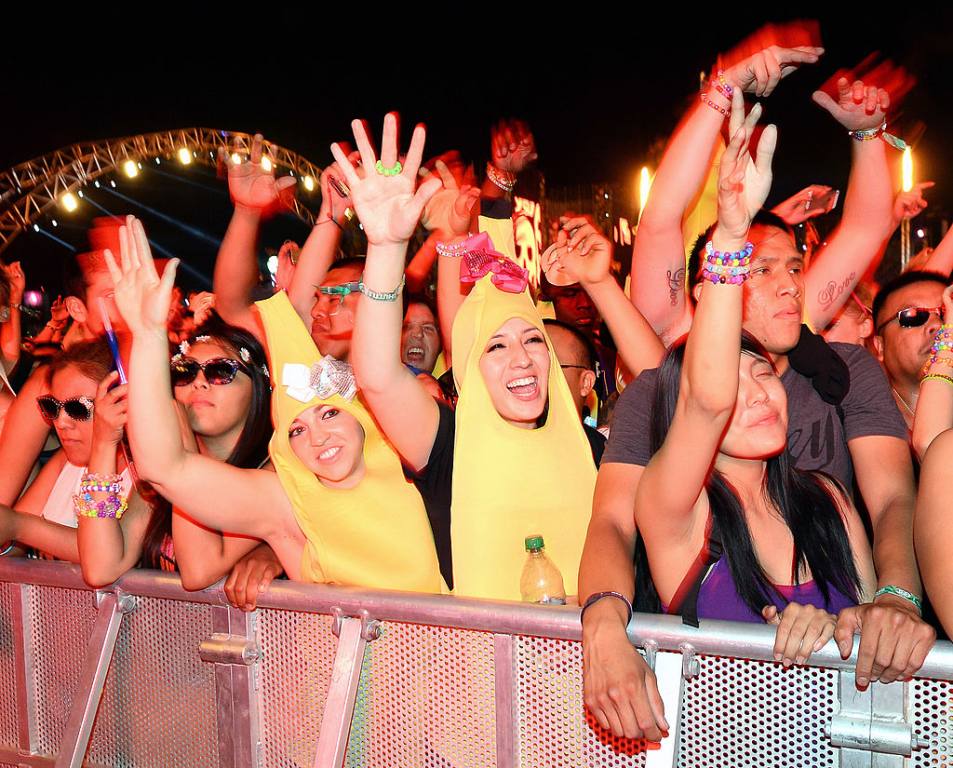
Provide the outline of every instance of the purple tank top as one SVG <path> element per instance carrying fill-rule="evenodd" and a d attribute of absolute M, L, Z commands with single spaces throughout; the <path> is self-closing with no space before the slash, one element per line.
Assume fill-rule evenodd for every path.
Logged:
<path fill-rule="evenodd" d="M 697 605 L 697 618 L 702 619 L 712 619 L 760 623 L 764 621 L 760 613 L 754 613 L 739 595 L 735 587 L 726 558 L 722 556 L 713 565 L 698 590 Z M 790 602 L 809 604 L 835 614 L 844 608 L 856 605 L 856 601 L 845 595 L 833 586 L 829 586 L 830 604 L 825 603 L 823 595 L 815 582 L 813 580 L 794 586 L 776 585 L 776 589 Z M 772 596 L 774 605 L 781 613 L 786 604 L 779 596 Z M 663 610 L 668 613 L 667 606 L 663 606 Z"/>

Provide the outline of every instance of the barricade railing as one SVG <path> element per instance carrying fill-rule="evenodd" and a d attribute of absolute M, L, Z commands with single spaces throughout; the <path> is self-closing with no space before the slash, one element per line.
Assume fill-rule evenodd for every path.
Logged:
<path fill-rule="evenodd" d="M 579 609 L 278 582 L 261 596 L 258 610 L 247 614 L 228 606 L 220 588 L 186 593 L 175 575 L 149 571 L 131 572 L 106 590 L 88 590 L 76 565 L 11 559 L 0 563 L 0 766 L 217 766 L 238 768 L 327 766 L 512 768 L 516 766 L 682 766 L 686 768 L 841 766 L 953 766 L 953 644 L 938 643 L 913 682 L 855 688 L 853 658 L 843 661 L 832 642 L 802 666 L 785 669 L 774 661 L 772 627 L 711 621 L 694 630 L 673 617 L 636 615 L 628 632 L 655 669 L 672 732 L 660 745 L 617 738 L 599 728 L 583 706 Z"/>

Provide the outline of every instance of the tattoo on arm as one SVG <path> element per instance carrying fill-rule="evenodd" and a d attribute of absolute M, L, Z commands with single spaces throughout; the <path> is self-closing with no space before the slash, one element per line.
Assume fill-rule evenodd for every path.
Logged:
<path fill-rule="evenodd" d="M 677 270 L 673 273 L 671 270 L 667 270 L 666 275 L 669 289 L 670 299 L 671 306 L 676 306 L 678 301 L 679 296 L 684 290 L 685 269 L 684 267 Z"/>
<path fill-rule="evenodd" d="M 818 295 L 818 302 L 823 309 L 829 308 L 844 292 L 854 281 L 856 273 L 852 272 L 844 281 L 838 284 L 833 281 L 828 282 L 821 290 Z"/>

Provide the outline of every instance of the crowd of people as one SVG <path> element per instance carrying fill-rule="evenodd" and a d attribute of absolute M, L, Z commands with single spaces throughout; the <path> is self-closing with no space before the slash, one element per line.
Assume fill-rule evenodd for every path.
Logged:
<path fill-rule="evenodd" d="M 925 184 L 896 197 L 886 133 L 892 93 L 875 83 L 841 78 L 813 98 L 845 131 L 852 163 L 840 224 L 819 248 L 797 242 L 794 234 L 837 201 L 829 188 L 814 186 L 767 212 L 778 128 L 759 126 L 763 101 L 799 68 L 819 62 L 823 48 L 774 44 L 720 61 L 671 138 L 636 233 L 628 288 L 614 272 L 613 244 L 587 216 L 561 216 L 541 257 L 543 273 L 538 289 L 515 260 L 512 190 L 537 153 L 530 127 L 513 120 L 495 126 L 483 182 L 454 152 L 424 164 L 425 128 L 418 125 L 402 154 L 396 114 L 385 116 L 378 150 L 362 121 L 352 122 L 355 151 L 339 143 L 320 179 L 321 207 L 305 244 L 282 246 L 271 298 L 255 301 L 260 224 L 288 203 L 292 183 L 263 166 L 261 136 L 243 161 L 226 163 L 234 211 L 216 259 L 213 292 L 191 295 L 188 313 L 176 282 L 178 260 L 155 260 L 140 220 L 97 221 L 43 332 L 23 341 L 18 317 L 26 279 L 19 264 L 5 265 L 0 286 L 3 427 L 0 442 L 0 535 L 8 554 L 77 561 L 89 585 L 106 586 L 134 566 L 178 571 L 185 589 L 202 589 L 224 578 L 229 601 L 250 611 L 273 578 L 506 600 L 519 599 L 525 536 L 536 533 L 582 609 L 585 702 L 601 726 L 623 737 L 661 739 L 669 729 L 654 675 L 625 635 L 634 612 L 670 613 L 691 624 L 720 619 L 776 625 L 776 660 L 800 665 L 832 637 L 846 659 L 858 634 L 857 685 L 911 678 L 937 637 L 953 630 L 951 538 L 941 502 L 953 446 L 953 235 L 879 288 L 869 280 L 899 222 L 923 210 Z M 684 225 L 710 172 L 718 179 L 716 220 L 686 243 Z M 365 256 L 341 258 L 341 240 L 354 217 L 367 240 Z M 47 359 L 21 352 L 41 343 L 59 350 Z M 18 392 L 5 375 L 20 369 Z"/>

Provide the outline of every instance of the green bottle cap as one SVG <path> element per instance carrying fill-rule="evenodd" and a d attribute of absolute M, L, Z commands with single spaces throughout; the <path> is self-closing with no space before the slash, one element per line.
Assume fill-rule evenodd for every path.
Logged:
<path fill-rule="evenodd" d="M 538 534 L 536 534 L 525 537 L 525 547 L 527 551 L 540 549 L 544 548 L 544 540 L 542 536 Z"/>

